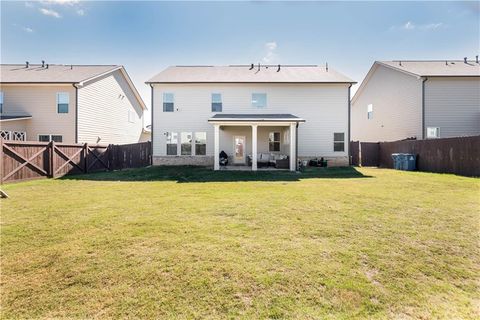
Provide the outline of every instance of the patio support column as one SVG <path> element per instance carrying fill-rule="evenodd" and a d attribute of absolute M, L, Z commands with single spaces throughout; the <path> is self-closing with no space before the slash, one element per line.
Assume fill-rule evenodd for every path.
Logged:
<path fill-rule="evenodd" d="M 252 171 L 257 171 L 257 124 L 252 124 L 252 167 Z"/>
<path fill-rule="evenodd" d="M 296 125 L 297 124 L 293 123 L 291 124 L 290 125 L 290 153 L 289 157 L 290 161 L 290 171 L 296 171 Z"/>
<path fill-rule="evenodd" d="M 219 158 L 219 124 L 214 124 L 214 170 L 218 170 L 220 169 Z"/>

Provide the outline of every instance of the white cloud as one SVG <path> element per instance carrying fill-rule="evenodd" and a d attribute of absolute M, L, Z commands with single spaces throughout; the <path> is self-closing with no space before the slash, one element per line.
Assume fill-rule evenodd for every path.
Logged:
<path fill-rule="evenodd" d="M 74 5 L 79 3 L 79 0 L 43 0 L 39 2 L 46 5 L 49 5 L 56 4 L 61 5 Z"/>
<path fill-rule="evenodd" d="M 264 46 L 266 51 L 265 55 L 262 59 L 263 62 L 266 63 L 272 63 L 276 61 L 278 56 L 275 51 L 276 51 L 277 47 L 277 43 L 275 42 L 266 42 Z"/>
<path fill-rule="evenodd" d="M 407 30 L 412 30 L 416 28 L 414 27 L 416 27 L 414 23 L 410 21 L 406 22 L 403 26 L 403 28 Z"/>
<path fill-rule="evenodd" d="M 25 7 L 29 8 L 33 8 L 34 6 L 34 4 L 30 2 L 25 2 Z"/>
<path fill-rule="evenodd" d="M 85 15 L 85 11 L 83 9 L 79 9 L 76 11 L 79 16 L 84 16 Z"/>
<path fill-rule="evenodd" d="M 34 31 L 32 28 L 28 27 L 22 27 L 23 30 L 28 33 L 33 33 Z"/>
<path fill-rule="evenodd" d="M 427 24 L 423 26 L 422 27 L 422 28 L 427 29 L 437 29 L 443 27 L 443 23 L 429 23 L 431 24 Z"/>
<path fill-rule="evenodd" d="M 49 9 L 41 8 L 38 10 L 43 14 L 49 16 L 51 16 L 57 18 L 61 18 L 61 16 L 57 11 Z"/>
<path fill-rule="evenodd" d="M 412 21 L 408 21 L 402 25 L 398 26 L 393 26 L 389 29 L 392 30 L 400 30 L 413 31 L 413 30 L 430 31 L 444 28 L 447 26 L 445 24 L 440 22 L 436 23 L 418 24 L 417 24 Z"/>

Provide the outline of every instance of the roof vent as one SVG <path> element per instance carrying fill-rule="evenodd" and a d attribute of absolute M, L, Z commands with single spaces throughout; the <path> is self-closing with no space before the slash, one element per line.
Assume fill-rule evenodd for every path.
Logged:
<path fill-rule="evenodd" d="M 258 63 L 258 71 L 257 72 L 261 71 L 260 70 L 260 63 Z"/>
<path fill-rule="evenodd" d="M 250 70 L 252 70 L 254 68 L 254 64 L 252 63 L 249 69 Z"/>
<path fill-rule="evenodd" d="M 50 68 L 49 67 L 49 64 L 46 64 L 46 69 Z"/>
<path fill-rule="evenodd" d="M 73 70 L 73 65 L 72 66 L 71 64 L 70 69 Z"/>
<path fill-rule="evenodd" d="M 278 65 L 277 71 L 278 73 L 281 69 L 281 65 L 279 63 Z M 478 57 L 478 56 L 477 55 L 477 57 Z"/>
<path fill-rule="evenodd" d="M 29 66 L 29 62 L 28 61 L 24 62 L 26 63 L 26 68 L 30 67 Z"/>
<path fill-rule="evenodd" d="M 327 73 L 328 71 L 328 62 L 326 62 L 326 67 L 325 65 L 326 71 Z"/>
<path fill-rule="evenodd" d="M 399 61 L 399 66 L 402 66 L 402 61 Z"/>
<path fill-rule="evenodd" d="M 478 65 L 479 61 L 479 55 L 476 55 L 476 62 Z"/>
<path fill-rule="evenodd" d="M 446 59 L 445 64 L 446 65 L 448 66 L 448 61 Z"/>
<path fill-rule="evenodd" d="M 42 68 L 46 67 L 45 66 L 45 62 L 46 61 L 42 60 Z"/>
<path fill-rule="evenodd" d="M 464 63 L 467 63 L 467 57 L 464 57 Z"/>

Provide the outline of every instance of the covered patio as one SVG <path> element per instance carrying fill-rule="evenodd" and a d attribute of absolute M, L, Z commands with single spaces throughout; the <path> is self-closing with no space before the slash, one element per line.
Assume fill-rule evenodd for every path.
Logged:
<path fill-rule="evenodd" d="M 291 114 L 216 114 L 207 121 L 214 126 L 214 170 L 219 170 L 224 168 L 228 170 L 250 170 L 254 171 L 261 170 L 284 169 L 292 171 L 296 171 L 297 161 L 297 131 L 299 123 L 305 122 L 305 120 Z M 227 154 L 228 164 L 221 160 L 220 152 Z M 221 162 L 226 165 L 221 167 Z"/>

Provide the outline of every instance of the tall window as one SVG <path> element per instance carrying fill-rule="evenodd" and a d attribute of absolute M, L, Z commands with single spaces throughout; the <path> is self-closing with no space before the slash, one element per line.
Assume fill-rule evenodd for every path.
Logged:
<path fill-rule="evenodd" d="M 439 138 L 440 136 L 440 131 L 439 133 L 440 128 L 438 127 L 427 127 L 427 138 Z"/>
<path fill-rule="evenodd" d="M 334 133 L 334 152 L 341 152 L 345 151 L 345 134 L 343 133 Z"/>
<path fill-rule="evenodd" d="M 182 132 L 181 135 L 181 155 L 191 155 L 192 153 L 192 133 L 190 132 Z"/>
<path fill-rule="evenodd" d="M 0 91 L 0 113 L 3 113 L 3 106 L 4 100 L 4 96 L 3 92 Z"/>
<path fill-rule="evenodd" d="M 57 113 L 68 113 L 69 111 L 69 93 L 63 92 L 59 92 L 61 93 L 57 93 Z"/>
<path fill-rule="evenodd" d="M 177 155 L 177 154 L 178 134 L 175 132 L 167 132 L 166 137 L 166 154 L 169 155 Z"/>
<path fill-rule="evenodd" d="M 211 107 L 211 111 L 214 112 L 222 112 L 222 98 L 221 94 L 217 93 L 212 93 L 211 100 L 212 98 Z"/>
<path fill-rule="evenodd" d="M 63 139 L 62 135 L 40 134 L 42 135 L 38 135 L 38 141 L 43 142 L 48 142 L 52 141 L 61 143 L 63 140 Z"/>
<path fill-rule="evenodd" d="M 270 132 L 269 135 L 269 151 L 271 152 L 280 151 L 280 132 Z"/>
<path fill-rule="evenodd" d="M 370 103 L 367 107 L 367 119 L 373 119 L 373 105 L 371 104 Z"/>
<path fill-rule="evenodd" d="M 174 110 L 174 94 L 172 93 L 164 93 L 163 96 L 163 111 L 166 112 L 173 112 Z"/>
<path fill-rule="evenodd" d="M 206 132 L 196 132 L 195 135 L 195 155 L 206 155 Z"/>
<path fill-rule="evenodd" d="M 266 93 L 252 93 L 252 97 L 251 104 L 252 102 L 252 107 L 257 108 L 265 108 L 267 105 L 267 97 Z"/>

